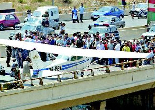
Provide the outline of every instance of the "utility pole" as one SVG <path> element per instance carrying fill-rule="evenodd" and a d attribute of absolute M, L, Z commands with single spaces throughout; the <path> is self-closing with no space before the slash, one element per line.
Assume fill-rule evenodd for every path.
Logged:
<path fill-rule="evenodd" d="M 54 6 L 54 0 L 52 0 L 52 6 Z"/>

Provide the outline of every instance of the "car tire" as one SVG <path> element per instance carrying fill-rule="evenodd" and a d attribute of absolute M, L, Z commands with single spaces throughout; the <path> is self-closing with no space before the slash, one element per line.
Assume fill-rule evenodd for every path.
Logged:
<path fill-rule="evenodd" d="M 19 24 L 20 23 L 15 23 L 13 27 L 15 31 L 15 26 Z"/>
<path fill-rule="evenodd" d="M 56 27 L 51 27 L 55 30 L 56 30 Z"/>
<path fill-rule="evenodd" d="M 121 28 L 124 28 L 124 25 L 121 25 Z"/>
<path fill-rule="evenodd" d="M 120 15 L 119 19 L 120 18 L 123 19 L 124 17 L 124 15 Z"/>
<path fill-rule="evenodd" d="M 4 30 L 4 25 L 2 24 L 0 24 L 0 29 L 1 31 Z"/>

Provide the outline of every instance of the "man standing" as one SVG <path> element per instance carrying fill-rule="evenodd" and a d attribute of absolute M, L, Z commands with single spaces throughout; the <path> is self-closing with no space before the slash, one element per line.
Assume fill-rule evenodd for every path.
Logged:
<path fill-rule="evenodd" d="M 125 42 L 125 46 L 123 46 L 122 51 L 130 52 L 130 47 L 129 47 L 127 42 Z"/>
<path fill-rule="evenodd" d="M 30 69 L 31 63 L 30 62 L 30 58 L 27 58 L 23 63 L 23 67 L 22 80 L 24 80 L 26 75 L 27 76 L 31 79 L 31 86 L 34 86 L 32 82 L 32 77 L 31 76 Z"/>
<path fill-rule="evenodd" d="M 49 25 L 49 21 L 47 16 L 46 19 L 42 21 L 42 25 L 44 28 L 43 29 L 43 33 L 45 37 L 48 33 Z"/>
<path fill-rule="evenodd" d="M 65 26 L 66 24 L 65 23 L 61 23 L 61 27 L 60 34 L 63 35 L 65 34 Z"/>
<path fill-rule="evenodd" d="M 122 0 L 123 9 L 125 10 L 126 1 L 124 0 Z"/>
<path fill-rule="evenodd" d="M 30 21 L 31 19 L 31 10 L 27 10 L 27 21 Z"/>
<path fill-rule="evenodd" d="M 10 67 L 10 63 L 11 55 L 12 51 L 11 46 L 7 46 L 6 50 L 7 56 L 7 61 L 6 59 L 7 67 Z"/>
<path fill-rule="evenodd" d="M 132 19 L 134 19 L 134 14 L 136 6 L 135 2 L 133 2 L 131 12 Z"/>
<path fill-rule="evenodd" d="M 6 61 L 7 65 L 7 67 L 10 67 L 10 61 L 12 53 L 12 49 L 11 46 L 6 46 L 7 59 Z M 9 36 L 9 40 L 12 40 L 11 36 L 10 38 Z"/>
<path fill-rule="evenodd" d="M 99 50 L 105 50 L 104 44 L 103 43 L 101 39 L 99 42 L 99 45 L 98 43 L 96 49 Z M 101 64 L 101 65 L 105 63 L 105 59 L 103 57 L 100 61 L 99 58 L 96 58 L 97 61 L 98 59 L 97 63 Z"/>
<path fill-rule="evenodd" d="M 83 22 L 82 19 L 83 21 L 83 16 L 85 9 L 83 6 L 83 3 L 81 3 L 81 6 L 79 7 L 80 15 L 80 19 L 82 24 Z"/>
<path fill-rule="evenodd" d="M 78 12 L 75 6 L 74 5 L 74 9 L 72 11 L 72 19 L 74 24 L 75 22 L 76 21 L 79 23 L 77 12 Z"/>
<path fill-rule="evenodd" d="M 119 41 L 116 41 L 116 44 L 114 48 L 115 51 L 120 51 L 120 46 L 121 48 Z M 115 58 L 115 62 L 116 64 L 119 63 L 119 58 Z"/>
<path fill-rule="evenodd" d="M 123 50 L 121 51 L 130 52 L 130 47 L 129 47 L 127 42 L 125 42 L 125 44 L 122 49 Z M 129 59 L 127 58 L 125 58 L 124 61 L 125 62 L 129 61 Z M 125 67 L 128 67 L 130 65 L 126 64 Z"/>
<path fill-rule="evenodd" d="M 108 50 L 114 50 L 114 43 L 113 42 L 115 41 L 111 40 L 110 41 L 108 45 L 107 44 Z M 108 61 L 108 63 L 109 65 L 113 64 L 113 58 L 109 58 Z"/>

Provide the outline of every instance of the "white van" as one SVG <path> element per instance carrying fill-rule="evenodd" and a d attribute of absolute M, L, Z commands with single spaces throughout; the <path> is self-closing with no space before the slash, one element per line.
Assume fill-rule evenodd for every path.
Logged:
<path fill-rule="evenodd" d="M 42 17 L 45 13 L 46 12 L 50 13 L 49 14 L 50 27 L 52 27 L 56 29 L 59 29 L 59 14 L 58 7 L 56 6 L 41 6 L 43 7 L 38 7 L 32 14 L 31 18 L 34 22 L 35 20 L 33 19 L 37 19 L 35 18 L 39 19 L 39 22 L 43 22 L 41 21 L 45 18 L 43 17 Z M 28 20 L 27 16 L 24 20 L 24 22 L 27 22 Z"/>

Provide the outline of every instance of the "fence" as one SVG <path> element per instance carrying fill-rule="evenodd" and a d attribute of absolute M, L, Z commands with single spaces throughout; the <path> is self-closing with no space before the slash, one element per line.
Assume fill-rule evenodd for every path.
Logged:
<path fill-rule="evenodd" d="M 125 65 L 133 65 L 133 67 L 140 68 L 140 66 L 143 66 L 149 63 L 150 65 L 154 65 L 155 63 L 155 58 L 151 58 L 149 59 L 142 59 L 134 60 L 126 62 L 122 62 L 117 64 L 107 65 L 97 67 L 93 68 L 90 68 L 82 70 L 78 70 L 65 73 L 64 72 L 49 76 L 46 76 L 48 77 L 57 76 L 57 81 L 60 82 L 61 82 L 61 80 L 60 76 L 66 74 L 73 74 L 73 79 L 77 79 L 80 78 L 76 75 L 80 72 L 81 72 L 81 77 L 85 76 L 84 75 L 85 70 L 86 71 L 90 71 L 90 75 L 92 76 L 96 75 L 94 74 L 94 70 L 98 70 L 102 68 L 102 69 L 105 68 L 105 72 L 110 74 L 111 72 L 110 67 L 113 66 L 120 66 L 120 70 L 123 70 L 121 71 L 125 70 Z M 41 77 L 42 78 L 36 78 L 24 80 L 23 81 L 21 80 L 13 81 L 4 83 L 0 83 L 0 88 L 1 92 L 2 92 L 7 89 L 9 88 L 5 88 L 4 85 L 11 84 L 16 84 L 16 88 L 18 86 L 19 88 L 23 88 L 24 90 L 23 82 L 31 80 L 40 80 L 39 85 L 44 85 L 43 83 L 43 79 L 46 77 Z"/>

